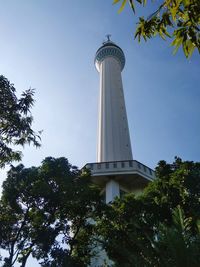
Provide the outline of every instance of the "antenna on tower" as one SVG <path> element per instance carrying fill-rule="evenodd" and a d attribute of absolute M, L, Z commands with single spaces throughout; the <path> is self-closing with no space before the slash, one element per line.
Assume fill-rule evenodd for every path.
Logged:
<path fill-rule="evenodd" d="M 107 34 L 106 36 L 107 38 L 108 43 L 110 40 L 111 34 Z"/>
<path fill-rule="evenodd" d="M 102 44 L 104 44 L 108 42 L 111 42 L 110 38 L 111 36 L 111 34 L 104 35 L 107 37 L 107 40 L 104 40 Z"/>

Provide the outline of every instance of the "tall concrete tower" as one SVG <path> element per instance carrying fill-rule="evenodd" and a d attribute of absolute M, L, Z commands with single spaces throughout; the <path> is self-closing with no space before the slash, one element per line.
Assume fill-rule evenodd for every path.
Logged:
<path fill-rule="evenodd" d="M 132 154 L 130 138 L 124 97 L 121 73 L 124 67 L 125 63 L 125 57 L 123 52 L 121 48 L 112 42 L 110 40 L 108 35 L 108 41 L 103 43 L 103 45 L 97 50 L 95 58 L 95 65 L 100 75 L 100 86 L 99 109 L 98 146 L 97 144 L 97 162 L 119 161 L 124 160 L 132 160 Z"/>
<path fill-rule="evenodd" d="M 120 196 L 127 192 L 133 192 L 136 194 L 142 191 L 145 186 L 155 177 L 154 171 L 143 164 L 135 160 L 133 160 L 129 132 L 126 110 L 121 73 L 125 65 L 125 57 L 121 48 L 110 40 L 110 35 L 107 35 L 108 40 L 97 50 L 95 57 L 95 66 L 100 75 L 100 88 L 99 107 L 98 130 L 97 153 L 97 162 L 86 164 L 86 168 L 90 168 L 92 177 L 94 183 L 98 184 L 102 189 L 101 193 L 107 204 L 112 201 L 113 201 L 115 197 Z"/>

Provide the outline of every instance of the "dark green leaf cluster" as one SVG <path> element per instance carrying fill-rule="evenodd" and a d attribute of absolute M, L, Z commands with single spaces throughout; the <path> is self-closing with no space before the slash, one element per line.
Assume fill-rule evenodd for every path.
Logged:
<path fill-rule="evenodd" d="M 151 241 L 152 243 L 152 247 L 155 252 L 160 258 L 160 265 L 168 267 L 169 266 L 191 266 L 198 267 L 200 262 L 200 232 L 198 226 L 198 222 L 197 222 L 195 235 L 192 230 L 193 226 L 191 217 L 186 217 L 182 209 L 178 206 L 172 213 L 172 224 L 169 226 L 163 223 L 159 225 L 156 235 L 155 239 Z"/>
<path fill-rule="evenodd" d="M 7 163 L 14 161 L 19 161 L 22 155 L 20 151 L 15 151 L 11 146 L 23 146 L 26 144 L 32 144 L 37 147 L 39 147 L 40 134 L 33 131 L 31 127 L 32 126 L 33 118 L 30 111 L 34 103 L 33 94 L 34 96 L 34 89 L 29 89 L 22 93 L 21 98 L 18 99 L 16 95 L 16 90 L 12 84 L 3 76 L 1 74 L 0 79 L 0 167 L 2 167 Z"/>
<path fill-rule="evenodd" d="M 4 259 L 4 266 L 14 266 L 15 262 L 19 262 L 21 267 L 25 267 L 29 254 L 38 259 L 43 267 L 64 266 L 83 267 L 87 265 L 93 252 L 89 248 L 89 241 L 93 228 L 88 222 L 94 209 L 98 210 L 98 207 L 101 203 L 99 195 L 99 191 L 90 181 L 89 175 L 86 173 L 83 177 L 78 169 L 70 164 L 67 159 L 63 158 L 54 159 L 50 157 L 45 159 L 40 167 L 24 168 L 23 164 L 16 167 L 11 167 L 6 180 L 3 184 L 3 191 L 0 206 L 0 247 L 8 251 L 8 257 Z"/>
<path fill-rule="evenodd" d="M 161 161 L 156 169 L 157 178 L 150 184 L 141 195 L 137 197 L 132 194 L 128 194 L 122 199 L 116 199 L 115 202 L 107 207 L 97 221 L 97 236 L 102 236 L 99 241 L 116 267 L 123 266 L 128 267 L 139 266 L 143 267 L 146 266 L 159 267 L 163 266 L 188 267 L 192 266 L 196 267 L 200 265 L 200 233 L 199 229 L 200 209 L 200 163 L 189 162 L 189 161 L 184 162 L 177 157 L 173 164 L 168 164 L 164 161 Z"/>
<path fill-rule="evenodd" d="M 186 57 L 190 57 L 196 47 L 200 54 L 200 0 L 163 0 L 159 7 L 146 19 L 140 16 L 137 28 L 135 34 L 135 38 L 138 38 L 139 43 L 142 37 L 145 41 L 148 39 L 158 35 L 165 40 L 167 36 L 168 37 L 172 37 L 173 41 L 171 45 L 174 46 L 174 53 L 176 53 L 179 47 L 182 46 L 184 53 Z M 113 2 L 115 3 L 122 2 L 120 12 L 123 10 L 126 3 L 129 2 L 132 9 L 135 13 L 135 8 L 134 1 L 126 0 L 117 0 Z M 145 5 L 147 1 L 137 0 L 135 1 L 139 3 Z M 155 0 L 154 4 L 157 4 Z"/>

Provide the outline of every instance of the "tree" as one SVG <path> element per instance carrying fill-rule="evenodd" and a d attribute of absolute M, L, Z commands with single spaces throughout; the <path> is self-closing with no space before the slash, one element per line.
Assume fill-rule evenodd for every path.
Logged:
<path fill-rule="evenodd" d="M 174 41 L 170 44 L 175 47 L 174 52 L 175 53 L 181 45 L 186 57 L 190 57 L 196 47 L 200 54 L 200 0 L 162 0 L 161 3 L 156 1 L 153 4 L 157 6 L 154 12 L 146 18 L 140 16 L 137 28 L 135 34 L 135 38 L 138 38 L 139 43 L 142 37 L 145 41 L 148 39 L 158 35 L 164 40 L 168 37 L 171 37 Z M 135 2 L 145 6 L 148 0 L 114 0 L 114 4 L 122 2 L 119 12 L 123 10 L 126 4 L 129 3 L 133 12 L 135 13 Z"/>
<path fill-rule="evenodd" d="M 192 217 L 185 217 L 183 210 L 178 206 L 172 213 L 172 224 L 173 225 L 169 226 L 163 223 L 159 225 L 158 230 L 156 234 L 156 238 L 152 242 L 152 249 L 157 256 L 159 262 L 158 266 L 165 266 L 167 267 L 174 266 L 180 267 L 185 266 L 189 266 L 198 267 L 200 262 L 200 225 L 198 220 L 196 223 L 196 230 L 195 234 L 191 229 L 193 228 L 192 221 Z"/>
<path fill-rule="evenodd" d="M 40 167 L 24 168 L 23 164 L 16 167 L 11 167 L 6 180 L 3 184 L 3 191 L 0 206 L 0 247 L 8 251 L 8 257 L 4 258 L 4 267 L 9 267 L 14 266 L 15 262 L 20 262 L 21 267 L 26 266 L 27 259 L 31 255 L 41 261 L 42 266 L 49 267 L 57 266 L 82 267 L 86 266 L 89 261 L 92 252 L 89 246 L 89 235 L 92 230 L 92 226 L 88 222 L 88 218 L 90 218 L 94 208 L 97 210 L 100 203 L 99 192 L 95 186 L 91 184 L 88 174 L 80 177 L 80 171 L 69 163 L 67 159 L 63 158 L 54 159 L 50 157 L 45 159 Z M 84 239 L 81 232 L 85 232 Z M 83 249 L 87 252 L 84 256 Z"/>
<path fill-rule="evenodd" d="M 34 89 L 29 89 L 22 93 L 21 97 L 17 98 L 16 94 L 16 90 L 13 84 L 10 83 L 4 76 L 0 75 L 0 168 L 13 161 L 19 161 L 22 155 L 21 151 L 17 151 L 13 149 L 13 145 L 16 146 L 23 146 L 28 143 L 38 147 L 40 146 L 40 134 L 33 131 L 32 127 L 33 118 L 30 111 L 34 103 L 33 94 L 34 96 Z"/>
<path fill-rule="evenodd" d="M 132 194 L 128 194 L 122 199 L 117 199 L 103 211 L 103 215 L 97 219 L 97 229 L 96 227 L 97 236 L 101 236 L 99 242 L 101 242 L 109 257 L 114 263 L 114 267 L 123 266 L 127 267 L 138 266 L 157 266 L 173 266 L 177 267 L 181 266 L 199 266 L 200 262 L 200 235 L 199 230 L 200 208 L 200 163 L 196 163 L 187 161 L 183 162 L 181 159 L 177 158 L 173 164 L 168 164 L 164 161 L 161 161 L 156 169 L 156 174 L 157 178 L 147 186 L 142 195 L 137 197 Z M 184 262 L 185 265 L 180 264 Z"/>
<path fill-rule="evenodd" d="M 97 244 L 105 249 L 109 257 L 114 263 L 113 267 L 130 267 L 135 266 L 139 267 L 182 266 L 187 267 L 191 266 L 198 267 L 200 262 L 200 227 L 199 223 L 200 213 L 200 163 L 186 161 L 176 158 L 174 164 L 169 164 L 164 161 L 160 161 L 156 171 L 157 178 L 151 182 L 141 195 L 137 197 L 133 194 L 127 194 L 121 199 L 117 199 L 110 205 L 102 204 L 99 195 L 99 190 L 91 183 L 89 173 L 84 172 L 82 177 L 79 170 L 73 166 L 64 158 L 57 159 L 49 157 L 45 159 L 40 167 L 25 168 L 21 165 L 11 168 L 3 185 L 3 193 L 0 202 L 0 247 L 8 251 L 8 257 L 4 258 L 3 267 L 9 267 L 14 266 L 15 262 L 19 262 L 21 267 L 25 267 L 30 254 L 40 261 L 41 267 L 55 267 L 59 266 L 72 267 L 81 267 L 88 266 L 90 259 L 96 251 L 94 249 Z"/>

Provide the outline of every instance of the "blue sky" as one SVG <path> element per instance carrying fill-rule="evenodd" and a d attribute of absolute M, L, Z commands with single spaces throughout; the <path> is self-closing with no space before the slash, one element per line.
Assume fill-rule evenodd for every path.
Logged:
<path fill-rule="evenodd" d="M 35 130 L 43 130 L 41 148 L 25 147 L 23 161 L 25 166 L 37 166 L 46 156 L 67 157 L 72 164 L 82 167 L 86 162 L 94 162 L 96 158 L 97 120 L 99 85 L 99 77 L 94 65 L 94 55 L 104 39 L 105 34 L 112 33 L 111 39 L 123 49 L 126 57 L 126 65 L 122 74 L 133 153 L 133 158 L 153 168 L 162 159 L 171 162 L 176 155 L 181 157 L 185 160 L 199 161 L 200 155 L 200 105 L 200 68 L 199 55 L 196 51 L 188 61 L 180 50 L 174 57 L 169 43 L 157 38 L 139 44 L 134 38 L 135 25 L 137 20 L 128 7 L 119 15 L 117 11 L 119 7 L 112 5 L 112 1 L 88 0 L 71 1 L 67 0 L 7 0 L 1 1 L 0 18 L 0 73 L 6 76 L 16 86 L 18 94 L 29 87 L 36 88 L 35 98 L 36 102 L 33 111 Z M 138 14 L 149 14 L 152 9 L 150 5 L 147 9 L 138 9 Z M 0 174 L 0 182 L 5 178 L 5 169 Z"/>

